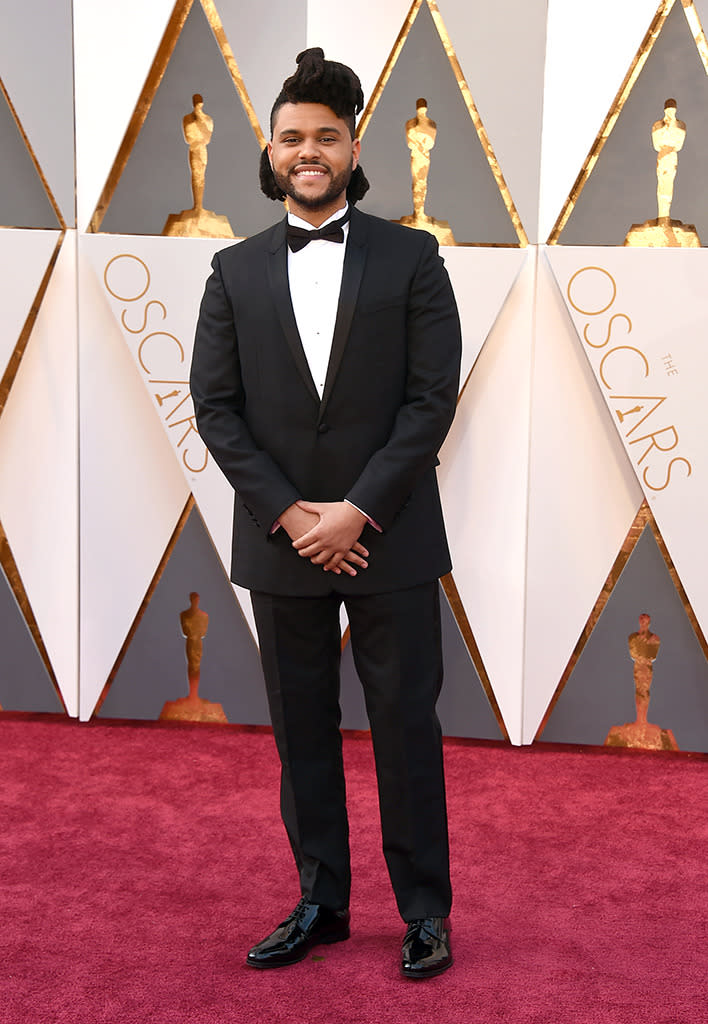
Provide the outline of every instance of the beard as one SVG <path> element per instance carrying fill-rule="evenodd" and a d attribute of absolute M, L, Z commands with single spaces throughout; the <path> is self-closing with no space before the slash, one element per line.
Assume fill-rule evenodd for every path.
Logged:
<path fill-rule="evenodd" d="M 329 184 L 325 191 L 319 195 L 313 196 L 299 191 L 296 184 L 292 173 L 285 174 L 277 173 L 273 167 L 273 173 L 276 184 L 286 195 L 305 208 L 314 211 L 325 208 L 346 191 L 353 172 L 353 160 L 350 164 L 335 176 L 330 178 Z M 309 166 L 320 166 L 329 171 L 323 163 Z"/>

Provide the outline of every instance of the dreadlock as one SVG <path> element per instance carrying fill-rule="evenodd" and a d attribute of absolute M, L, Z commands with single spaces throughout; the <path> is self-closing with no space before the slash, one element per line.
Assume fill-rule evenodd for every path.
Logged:
<path fill-rule="evenodd" d="M 351 137 L 355 138 L 355 116 L 363 109 L 363 93 L 359 79 L 352 69 L 340 63 L 325 59 L 323 50 L 317 46 L 301 52 L 296 59 L 297 71 L 285 81 L 273 105 L 270 117 L 271 137 L 278 110 L 287 103 L 317 103 L 329 107 L 335 115 L 347 124 Z M 285 194 L 276 183 L 266 149 L 261 153 L 259 177 L 261 189 L 268 198 L 275 200 L 285 200 Z M 365 195 L 370 185 L 359 165 L 353 171 L 346 193 L 348 201 L 354 204 Z"/>

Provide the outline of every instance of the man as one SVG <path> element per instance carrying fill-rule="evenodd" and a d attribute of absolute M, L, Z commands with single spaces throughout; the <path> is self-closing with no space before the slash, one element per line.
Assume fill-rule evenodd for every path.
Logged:
<path fill-rule="evenodd" d="M 261 186 L 272 199 L 288 198 L 289 216 L 270 229 L 214 256 L 196 334 L 191 386 L 200 433 L 236 492 L 232 579 L 251 590 L 275 738 L 281 762 L 281 811 L 299 872 L 302 900 L 276 930 L 248 952 L 247 964 L 263 969 L 301 961 L 314 945 L 348 939 L 350 871 L 339 710 L 340 605 L 347 607 L 354 660 L 364 688 L 376 760 L 384 851 L 398 906 L 407 927 L 401 964 L 404 976 L 421 979 L 445 970 L 452 963 L 447 922 L 451 899 L 441 737 L 435 706 L 442 680 L 438 580 L 450 567 L 435 474 L 437 452 L 449 428 L 456 404 L 460 351 L 459 323 L 451 287 L 432 236 L 361 214 L 351 206 L 369 188 L 360 166 L 354 118 L 364 104 L 358 76 L 314 47 L 298 56 L 298 71 L 285 82 L 271 112 L 271 139 L 261 159 Z"/>

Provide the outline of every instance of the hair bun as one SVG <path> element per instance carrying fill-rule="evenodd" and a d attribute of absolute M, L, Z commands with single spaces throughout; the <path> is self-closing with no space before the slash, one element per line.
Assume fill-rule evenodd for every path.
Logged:
<path fill-rule="evenodd" d="M 318 47 L 313 47 L 305 50 L 298 54 L 296 58 L 296 64 L 300 64 L 306 57 L 311 58 L 317 58 L 321 61 L 324 61 L 324 52 L 322 48 Z"/>
<path fill-rule="evenodd" d="M 325 61 L 323 48 L 318 47 L 313 47 L 300 52 L 296 59 L 298 70 L 294 77 L 304 86 L 321 79 L 325 70 Z"/>

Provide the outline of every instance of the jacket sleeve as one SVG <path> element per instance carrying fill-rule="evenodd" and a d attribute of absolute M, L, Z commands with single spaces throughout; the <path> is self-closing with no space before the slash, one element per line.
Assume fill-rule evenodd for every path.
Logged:
<path fill-rule="evenodd" d="M 461 331 L 454 294 L 434 237 L 428 233 L 410 286 L 407 314 L 407 366 L 405 400 L 398 411 L 387 443 L 373 453 L 357 480 L 345 497 L 387 530 L 421 477 L 437 465 L 437 455 L 452 422 L 457 401 L 461 352 Z"/>
<path fill-rule="evenodd" d="M 209 451 L 260 527 L 268 534 L 281 512 L 301 496 L 268 453 L 257 446 L 243 418 L 246 397 L 241 376 L 238 341 L 232 307 L 224 285 L 218 252 L 212 260 L 212 273 L 207 281 L 197 324 L 190 378 L 190 386 L 199 432 Z"/>

